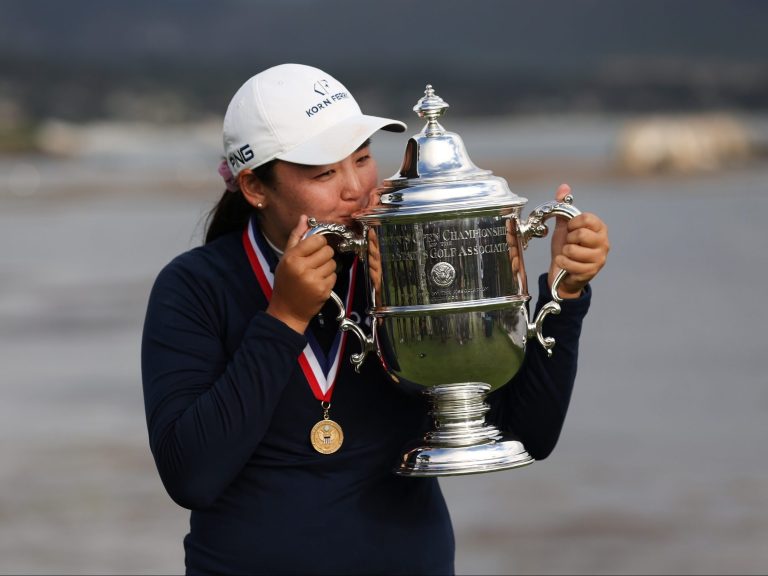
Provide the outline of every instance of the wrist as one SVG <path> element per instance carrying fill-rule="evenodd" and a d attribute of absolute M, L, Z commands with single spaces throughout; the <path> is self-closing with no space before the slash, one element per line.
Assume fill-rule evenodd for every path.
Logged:
<path fill-rule="evenodd" d="M 570 290 L 563 287 L 559 285 L 557 293 L 559 297 L 564 300 L 573 299 L 577 299 L 581 297 L 583 293 L 582 287 L 577 290 Z"/>
<path fill-rule="evenodd" d="M 271 302 L 265 312 L 269 315 L 285 324 L 287 326 L 296 332 L 303 335 L 307 328 L 309 321 L 298 317 L 283 310 L 278 306 L 273 306 Z"/>

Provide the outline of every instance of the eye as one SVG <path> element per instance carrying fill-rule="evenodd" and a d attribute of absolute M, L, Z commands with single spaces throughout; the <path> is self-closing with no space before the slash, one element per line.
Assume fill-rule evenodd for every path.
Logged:
<path fill-rule="evenodd" d="M 330 178 L 335 172 L 335 170 L 331 169 L 330 169 L 314 176 L 313 179 L 318 180 L 322 180 Z"/>
<path fill-rule="evenodd" d="M 356 163 L 360 165 L 364 164 L 371 159 L 371 155 L 369 153 L 365 153 L 356 159 Z"/>

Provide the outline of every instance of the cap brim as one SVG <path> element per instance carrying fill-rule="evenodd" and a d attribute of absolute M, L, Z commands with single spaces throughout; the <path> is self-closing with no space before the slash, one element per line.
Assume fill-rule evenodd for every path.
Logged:
<path fill-rule="evenodd" d="M 405 124 L 395 120 L 372 116 L 360 115 L 348 118 L 318 134 L 309 140 L 294 148 L 276 156 L 276 158 L 284 161 L 308 165 L 324 165 L 339 162 L 351 154 L 378 130 L 384 130 L 394 132 L 403 132 L 406 128 Z"/>

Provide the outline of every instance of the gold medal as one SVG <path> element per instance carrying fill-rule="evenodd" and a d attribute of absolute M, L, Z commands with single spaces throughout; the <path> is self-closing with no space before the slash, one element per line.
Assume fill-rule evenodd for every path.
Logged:
<path fill-rule="evenodd" d="M 341 446 L 343 442 L 343 432 L 339 424 L 332 420 L 328 419 L 324 419 L 315 424 L 312 429 L 310 439 L 313 446 L 316 451 L 322 454 L 330 454 L 336 452 Z"/>
<path fill-rule="evenodd" d="M 321 405 L 324 410 L 324 414 L 323 419 L 313 426 L 310 435 L 310 440 L 314 449 L 321 454 L 331 454 L 337 451 L 341 447 L 344 437 L 342 429 L 340 425 L 329 418 L 329 413 L 330 403 L 322 402 Z"/>

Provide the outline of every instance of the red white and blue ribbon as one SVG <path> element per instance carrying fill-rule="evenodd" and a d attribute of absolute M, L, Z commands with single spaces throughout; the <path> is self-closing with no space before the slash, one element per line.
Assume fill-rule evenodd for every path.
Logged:
<path fill-rule="evenodd" d="M 309 328 L 305 334 L 308 342 L 299 359 L 299 363 L 314 395 L 319 401 L 330 402 L 347 338 L 347 332 L 338 331 L 327 355 L 326 355 Z M 274 257 L 253 217 L 243 233 L 243 244 L 250 263 L 261 289 L 267 300 L 271 300 L 274 283 L 274 276 L 270 262 Z M 358 260 L 356 257 L 349 271 L 349 282 L 345 305 L 345 309 L 349 315 L 354 294 L 355 282 Z"/>

